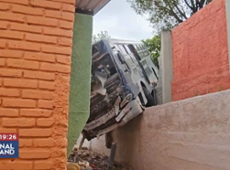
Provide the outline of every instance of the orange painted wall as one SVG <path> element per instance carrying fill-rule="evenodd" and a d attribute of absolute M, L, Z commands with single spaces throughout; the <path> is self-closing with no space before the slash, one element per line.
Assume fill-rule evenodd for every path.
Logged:
<path fill-rule="evenodd" d="M 230 84 L 228 51 L 227 30 L 226 19 L 225 0 L 215 0 L 185 22 L 180 25 L 173 30 L 172 29 L 173 51 L 173 67 L 174 79 L 172 83 L 172 97 L 174 101 L 183 99 L 193 97 L 199 94 L 201 95 L 221 90 L 230 89 Z"/>
<path fill-rule="evenodd" d="M 66 158 L 68 114 L 69 87 L 70 75 L 70 61 L 71 61 L 74 12 L 75 0 L 54 0 L 50 1 L 42 0 L 0 0 L 0 133 L 4 133 L 15 132 L 19 133 L 20 139 L 19 143 L 20 147 L 19 159 L 5 159 L 0 161 L 0 170 L 64 170 L 66 165 Z"/>

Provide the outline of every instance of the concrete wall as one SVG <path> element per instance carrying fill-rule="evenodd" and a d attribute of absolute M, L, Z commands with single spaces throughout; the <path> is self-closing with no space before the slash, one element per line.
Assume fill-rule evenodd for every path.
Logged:
<path fill-rule="evenodd" d="M 65 169 L 67 153 L 66 151 L 67 143 L 68 109 L 69 103 L 70 64 L 72 50 L 73 22 L 74 22 L 75 0 L 54 0 L 50 1 L 42 0 L 0 0 L 0 133 L 19 133 L 20 138 L 19 142 L 20 146 L 19 155 L 19 159 L 4 159 L 0 161 L 0 170 L 17 170 L 21 169 L 26 170 L 32 170 L 37 169 L 41 170 L 60 169 Z"/>
<path fill-rule="evenodd" d="M 229 52 L 227 30 L 227 21 L 230 22 L 230 19 L 226 20 L 226 9 L 230 5 L 225 5 L 225 1 L 225 0 L 213 0 L 210 4 L 205 7 L 179 26 L 172 30 L 173 50 L 173 67 L 174 79 L 172 83 L 172 98 L 174 101 L 214 92 L 221 90 L 230 89 L 229 63 Z M 226 2 L 228 4 L 228 0 Z"/>
<path fill-rule="evenodd" d="M 69 154 L 76 142 L 88 118 L 90 110 L 90 98 L 91 76 L 91 60 L 92 53 L 91 49 L 92 49 L 91 43 L 92 39 L 92 16 L 88 15 L 76 14 L 75 17 L 74 31 L 73 46 L 72 56 L 71 77 L 70 95 L 69 114 L 68 139 L 68 154 Z"/>
<path fill-rule="evenodd" d="M 227 170 L 230 166 L 229 158 L 230 154 L 230 137 L 229 133 L 230 129 L 230 119 L 229 115 L 230 111 L 230 107 L 229 103 L 230 99 L 230 90 L 227 91 L 219 92 L 193 98 L 177 102 L 174 102 L 147 109 L 145 113 L 128 124 L 115 131 L 113 135 L 118 147 L 116 156 L 116 160 L 128 163 L 136 170 Z M 108 150 L 104 146 L 104 139 L 103 137 L 98 140 L 94 140 L 91 145 L 92 149 L 99 152 L 108 154 Z"/>

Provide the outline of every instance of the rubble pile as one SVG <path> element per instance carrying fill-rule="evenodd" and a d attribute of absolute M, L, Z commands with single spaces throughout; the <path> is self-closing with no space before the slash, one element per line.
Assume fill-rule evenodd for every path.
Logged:
<path fill-rule="evenodd" d="M 75 148 L 70 156 L 69 162 L 73 162 L 78 164 L 81 168 L 83 170 L 107 170 L 108 168 L 109 157 L 102 155 L 101 155 L 90 150 L 88 148 L 82 147 L 81 149 Z M 114 163 L 112 167 L 108 170 L 134 170 L 130 168 L 127 165 L 120 163 L 114 161 Z"/>

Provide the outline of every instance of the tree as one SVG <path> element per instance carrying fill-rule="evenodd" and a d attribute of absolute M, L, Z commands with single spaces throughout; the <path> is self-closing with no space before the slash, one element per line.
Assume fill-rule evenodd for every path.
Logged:
<path fill-rule="evenodd" d="M 213 0 L 127 0 L 131 5 L 131 7 L 135 10 L 137 14 L 143 15 L 147 14 L 149 22 L 154 25 L 158 32 L 162 30 L 166 30 L 171 29 L 180 23 L 186 20 L 191 16 L 201 9 Z"/>
<path fill-rule="evenodd" d="M 142 41 L 148 48 L 153 58 L 154 63 L 156 64 L 159 69 L 158 58 L 160 56 L 161 46 L 161 40 L 159 35 L 157 35 L 155 36 L 154 37 L 150 39 L 142 40 Z"/>
<path fill-rule="evenodd" d="M 101 31 L 101 32 L 95 35 L 93 35 L 92 40 L 93 43 L 95 43 L 101 40 L 102 39 L 106 38 L 110 38 L 110 37 L 107 31 Z"/>

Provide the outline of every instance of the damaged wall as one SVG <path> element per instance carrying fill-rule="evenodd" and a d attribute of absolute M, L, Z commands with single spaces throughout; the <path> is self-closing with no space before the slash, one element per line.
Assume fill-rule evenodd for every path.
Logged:
<path fill-rule="evenodd" d="M 230 129 L 230 116 L 229 118 L 230 108 L 229 102 L 230 100 L 230 90 L 227 91 L 219 92 L 193 98 L 177 102 L 174 102 L 147 109 L 145 113 L 128 124 L 115 131 L 113 135 L 115 140 L 117 143 L 117 150 L 116 159 L 129 164 L 136 170 L 198 170 L 224 170 L 229 169 L 230 165 L 229 159 L 230 151 L 230 137 L 229 133 Z M 104 139 L 102 136 L 99 140 L 95 140 L 91 143 L 91 147 L 96 151 L 108 154 L 108 150 L 104 148 Z"/>
<path fill-rule="evenodd" d="M 196 96 L 228 89 L 230 88 L 229 63 L 229 48 L 227 32 L 227 25 L 230 26 L 230 16 L 226 17 L 226 11 L 230 11 L 229 0 L 213 0 L 210 4 L 205 7 L 179 26 L 172 30 L 173 54 L 173 73 L 174 78 L 172 84 L 172 97 L 173 101 L 179 100 Z M 228 16 L 229 12 L 227 12 Z"/>

